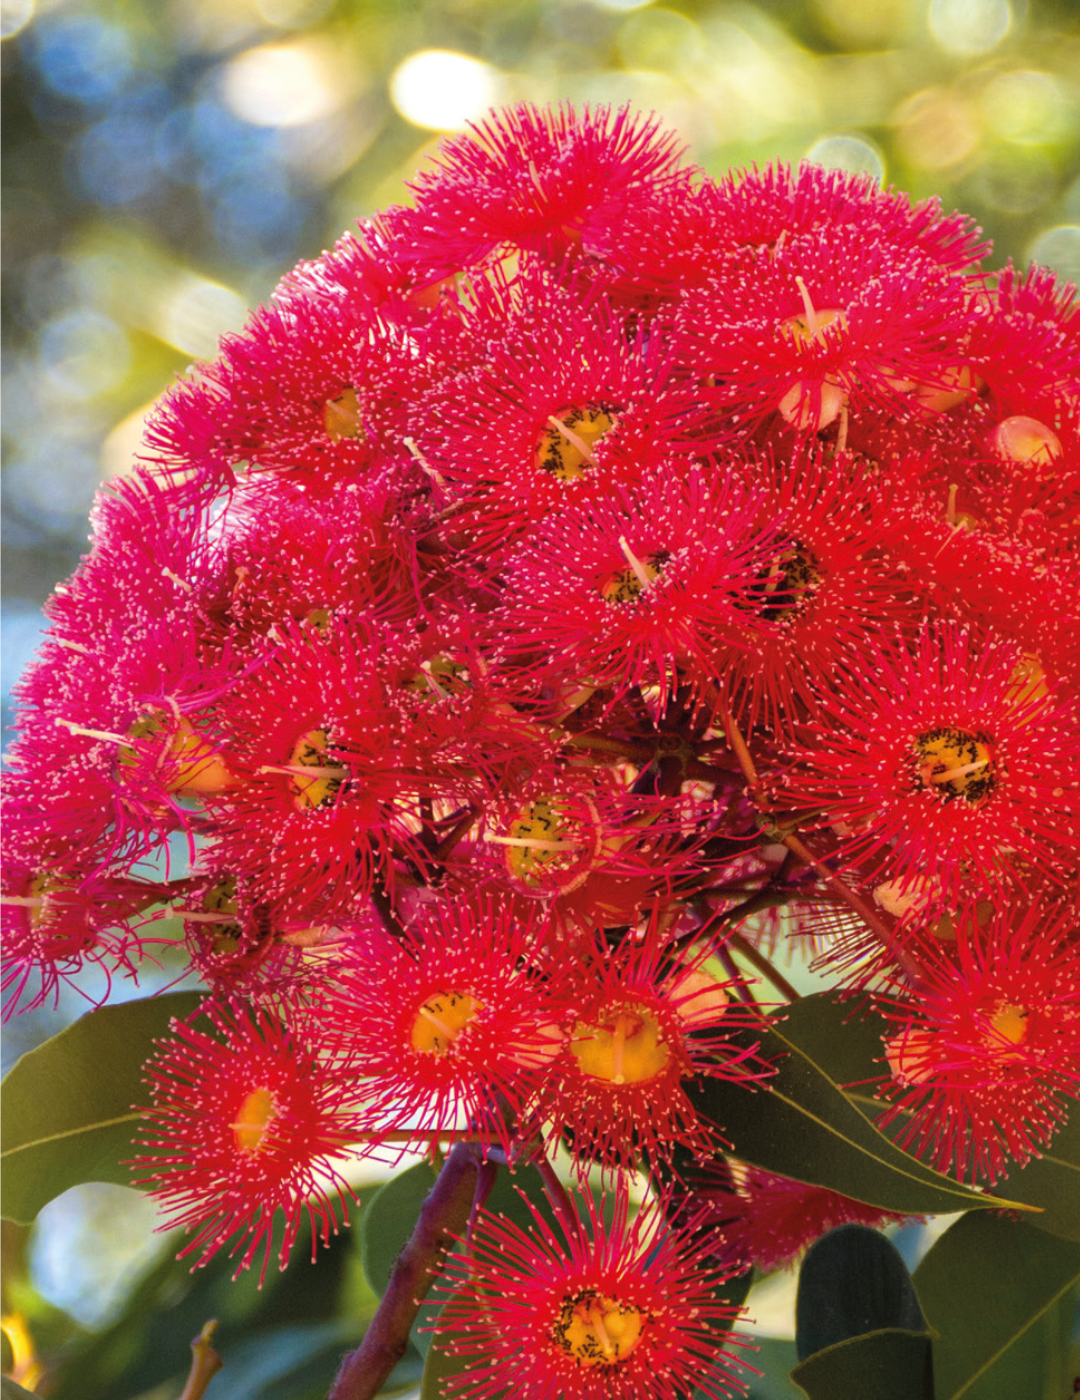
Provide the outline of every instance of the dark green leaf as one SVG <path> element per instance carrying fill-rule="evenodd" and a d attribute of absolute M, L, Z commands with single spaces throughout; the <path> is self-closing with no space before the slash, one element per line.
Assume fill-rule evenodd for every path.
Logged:
<path fill-rule="evenodd" d="M 867 1007 L 864 999 L 842 998 L 838 992 L 810 995 L 788 1008 L 778 1028 L 838 1084 L 855 1087 L 847 1090 L 849 1099 L 873 1122 L 885 1111 L 885 1104 L 873 1098 L 871 1084 L 882 1076 L 882 1036 L 888 1033 L 888 1021 Z M 995 1194 L 1042 1209 L 1025 1217 L 1032 1225 L 1080 1243 L 1080 1112 L 1074 1111 L 1070 1121 L 1056 1134 L 1043 1155 L 996 1183 Z M 902 1115 L 884 1132 L 893 1138 L 907 1119 Z"/>
<path fill-rule="evenodd" d="M 937 1400 L 972 1397 L 975 1384 L 1080 1280 L 1080 1245 L 1058 1238 L 1027 1223 L 982 1213 L 963 1216 L 936 1242 L 914 1274 L 915 1286 L 930 1327 L 939 1335 L 934 1345 Z M 1036 1397 L 1042 1392 L 1035 1377 L 1029 1392 Z"/>
<path fill-rule="evenodd" d="M 791 1377 L 812 1400 L 903 1400 L 935 1400 L 930 1337 L 927 1333 L 888 1329 L 864 1334 L 819 1351 L 795 1368 Z"/>
<path fill-rule="evenodd" d="M 807 996 L 788 1006 L 775 1022 L 777 1029 L 811 1058 L 824 1073 L 837 1084 L 843 1086 L 881 1080 L 886 1072 L 882 1037 L 889 1033 L 887 1020 L 872 1009 L 865 997 L 844 997 L 835 990 Z"/>
<path fill-rule="evenodd" d="M 422 1162 L 393 1177 L 382 1186 L 370 1200 L 361 1225 L 363 1269 L 370 1285 L 379 1298 L 385 1292 L 395 1261 L 410 1238 L 421 1209 L 437 1178 L 437 1171 L 428 1163 Z"/>
<path fill-rule="evenodd" d="M 0 1377 L 0 1400 L 38 1400 L 37 1396 L 21 1387 L 14 1381 L 8 1377 Z"/>
<path fill-rule="evenodd" d="M 700 1112 L 715 1122 L 732 1143 L 735 1154 L 748 1162 L 810 1184 L 826 1187 L 868 1204 L 906 1214 L 949 1213 L 974 1207 L 1014 1204 L 964 1188 L 911 1157 L 881 1135 L 827 1074 L 785 1034 L 783 1026 L 743 1032 L 747 1044 L 760 1043 L 760 1053 L 776 1065 L 777 1072 L 757 1091 L 716 1079 L 699 1080 L 691 1091 Z"/>
<path fill-rule="evenodd" d="M 29 1224 L 44 1205 L 71 1186 L 91 1180 L 130 1185 L 130 1170 L 119 1163 L 132 1155 L 131 1138 L 140 1117 L 131 1106 L 148 1098 L 140 1076 L 156 1037 L 167 1035 L 171 1017 L 184 1018 L 197 1008 L 202 998 L 191 991 L 97 1008 L 42 1045 L 22 1056 L 4 1081 L 2 1100 L 3 1171 L 0 1213 L 7 1219 Z"/>
<path fill-rule="evenodd" d="M 1034 1159 L 1024 1168 L 1014 1168 L 1007 1180 L 1000 1181 L 996 1188 L 1013 1199 L 1043 1208 L 1043 1213 L 1026 1217 L 1034 1226 L 1072 1241 L 1080 1242 L 1080 1110 L 1074 1107 L 1069 1121 L 1055 1136 L 1039 1158 Z"/>
<path fill-rule="evenodd" d="M 855 1336 L 889 1329 L 923 1333 L 926 1328 L 908 1269 L 896 1248 L 881 1232 L 859 1224 L 846 1224 L 829 1231 L 810 1247 L 800 1269 L 796 1308 L 796 1345 L 800 1361 Z"/>
<path fill-rule="evenodd" d="M 460 1375 L 467 1367 L 462 1358 L 452 1355 L 449 1349 L 455 1340 L 456 1334 L 450 1330 L 436 1335 L 433 1339 L 427 1357 L 420 1393 L 420 1400 L 445 1400 L 441 1384 L 447 1379 Z M 491 1400 L 507 1395 L 507 1391 L 492 1393 Z"/>

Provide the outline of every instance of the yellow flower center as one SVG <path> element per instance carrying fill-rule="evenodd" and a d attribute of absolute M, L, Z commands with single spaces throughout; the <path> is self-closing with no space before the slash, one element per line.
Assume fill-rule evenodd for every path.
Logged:
<path fill-rule="evenodd" d="M 307 731 L 298 738 L 290 755 L 288 766 L 290 770 L 312 769 L 311 777 L 295 772 L 290 773 L 288 786 L 297 810 L 320 808 L 331 804 L 339 791 L 346 773 L 344 769 L 326 764 L 325 759 L 330 744 L 327 730 L 319 728 Z"/>
<path fill-rule="evenodd" d="M 598 582 L 599 590 L 606 603 L 621 604 L 635 600 L 656 580 L 671 557 L 670 552 L 662 549 L 638 559 L 635 555 L 629 567 L 616 570 L 601 576 Z M 624 552 L 629 554 L 629 549 L 624 544 Z"/>
<path fill-rule="evenodd" d="M 201 909 L 207 913 L 236 914 L 238 910 L 236 895 L 237 883 L 235 875 L 227 875 L 206 890 L 202 898 Z M 213 925 L 212 950 L 214 954 L 231 954 L 239 950 L 243 930 L 239 923 L 229 922 L 223 919 L 221 923 Z"/>
<path fill-rule="evenodd" d="M 194 795 L 219 792 L 236 785 L 236 779 L 208 739 L 185 717 L 177 718 L 165 711 L 153 711 L 137 719 L 126 733 L 132 741 L 161 737 L 163 750 L 159 759 L 158 772 L 164 790 L 182 795 Z M 124 745 L 117 754 L 121 770 L 145 767 L 147 760 L 145 750 L 132 745 Z"/>
<path fill-rule="evenodd" d="M 991 1036 L 990 1041 L 991 1047 L 996 1050 L 1005 1050 L 1006 1046 L 1021 1046 L 1027 1038 L 1029 1012 L 1025 1008 L 1006 1003 L 998 1007 L 990 1022 Z"/>
<path fill-rule="evenodd" d="M 813 342 L 825 328 L 836 323 L 842 328 L 846 327 L 846 314 L 842 308 L 829 308 L 818 310 L 808 307 L 804 312 L 787 318 L 781 323 L 784 334 L 794 341 L 800 349 Z"/>
<path fill-rule="evenodd" d="M 913 742 L 916 758 L 916 786 L 922 789 L 935 789 L 947 802 L 961 797 L 970 804 L 977 805 L 988 799 L 995 789 L 997 782 L 991 736 L 981 732 L 970 732 L 952 727 L 940 727 L 917 736 Z"/>
<path fill-rule="evenodd" d="M 483 1005 L 469 994 L 447 990 L 428 997 L 419 1010 L 414 1020 L 411 1031 L 412 1048 L 421 1053 L 446 1054 L 469 1025 L 483 1009 Z"/>
<path fill-rule="evenodd" d="M 231 1126 L 236 1147 L 243 1152 L 254 1153 L 260 1149 L 266 1131 L 274 1112 L 273 1096 L 268 1088 L 260 1087 L 250 1091 L 243 1100 L 235 1120 Z"/>
<path fill-rule="evenodd" d="M 510 822 L 506 837 L 489 837 L 495 844 L 505 845 L 507 867 L 510 874 L 529 888 L 538 889 L 546 886 L 569 890 L 586 877 L 588 867 L 582 856 L 594 847 L 596 833 L 586 833 L 583 822 L 574 815 L 572 798 L 564 795 L 551 794 L 539 797 L 521 809 Z"/>
<path fill-rule="evenodd" d="M 577 1024 L 571 1040 L 571 1049 L 583 1075 L 617 1085 L 647 1082 L 663 1074 L 671 1060 L 671 1051 L 654 1016 L 642 1007 L 621 1006 L 595 1025 Z"/>
<path fill-rule="evenodd" d="M 345 439 L 363 439 L 365 435 L 361 419 L 360 403 L 355 389 L 349 386 L 338 395 L 325 402 L 323 413 L 324 428 L 331 440 L 335 442 Z"/>
<path fill-rule="evenodd" d="M 637 1347 L 643 1334 L 646 1317 L 639 1309 L 602 1294 L 588 1291 L 563 1299 L 559 1317 L 551 1333 L 555 1344 L 582 1367 L 614 1366 L 626 1360 Z"/>
<path fill-rule="evenodd" d="M 795 615 L 822 582 L 822 576 L 814 556 L 806 546 L 795 539 L 785 552 L 777 556 L 758 578 L 762 586 L 761 615 L 770 620 L 778 620 Z"/>
<path fill-rule="evenodd" d="M 550 416 L 550 426 L 543 431 L 535 449 L 534 460 L 538 468 L 559 480 L 568 481 L 582 477 L 589 468 L 594 465 L 593 448 L 614 425 L 614 419 L 609 411 L 597 405 L 588 404 L 580 408 L 572 407 Z"/>

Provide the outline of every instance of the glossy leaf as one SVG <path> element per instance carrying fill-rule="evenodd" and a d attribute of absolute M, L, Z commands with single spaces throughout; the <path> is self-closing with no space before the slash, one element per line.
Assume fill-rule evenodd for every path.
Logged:
<path fill-rule="evenodd" d="M 374 1292 L 380 1297 L 385 1292 L 395 1261 L 410 1238 L 422 1207 L 437 1178 L 437 1171 L 428 1163 L 422 1162 L 393 1177 L 382 1186 L 370 1200 L 361 1225 L 362 1259 L 365 1276 Z"/>
<path fill-rule="evenodd" d="M 887 1329 L 925 1333 L 926 1327 L 906 1264 L 893 1244 L 881 1232 L 859 1224 L 846 1224 L 829 1231 L 809 1248 L 800 1268 L 796 1307 L 796 1345 L 800 1361 L 855 1336 Z"/>
<path fill-rule="evenodd" d="M 154 1039 L 168 1034 L 170 1019 L 187 1017 L 203 1000 L 198 993 L 181 992 L 94 1009 L 56 1036 L 21 1057 L 4 1081 L 2 1099 L 3 1172 L 0 1193 L 0 1215 L 20 1223 L 30 1223 L 44 1205 L 71 1186 L 92 1180 L 130 1185 L 130 1170 L 120 1162 L 131 1155 L 131 1138 L 140 1116 L 131 1107 L 148 1096 L 141 1077 L 143 1064 L 152 1051 Z"/>
<path fill-rule="evenodd" d="M 1041 1207 L 1044 1213 L 1025 1217 L 1032 1225 L 1066 1239 L 1080 1243 L 1080 1110 L 1074 1107 L 1069 1121 L 1055 1136 L 1040 1157 L 1034 1159 L 1022 1168 L 1016 1167 L 1006 1179 L 999 1182 L 996 1189 L 1013 1199 Z"/>
<path fill-rule="evenodd" d="M 846 1091 L 849 1099 L 873 1122 L 885 1112 L 885 1104 L 873 1097 L 872 1086 L 882 1077 L 882 1036 L 888 1033 L 888 1022 L 859 998 L 843 997 L 835 991 L 805 997 L 787 1008 L 778 1027 Z M 995 1184 L 994 1193 L 1040 1209 L 1024 1216 L 1032 1225 L 1080 1243 L 1080 1113 L 1074 1111 L 1070 1122 L 1060 1129 L 1041 1156 Z M 901 1115 L 884 1131 L 891 1139 L 901 1130 L 906 1115 Z"/>
<path fill-rule="evenodd" d="M 34 1393 L 26 1390 L 9 1377 L 0 1377 L 0 1400 L 38 1400 Z"/>
<path fill-rule="evenodd" d="M 1080 1245 L 1058 1238 L 1025 1222 L 981 1213 L 963 1216 L 935 1243 L 914 1274 L 915 1286 L 930 1327 L 938 1334 L 934 1346 L 937 1400 L 954 1400 L 973 1396 L 975 1387 L 1080 1280 Z M 1029 1393 L 1036 1397 L 1042 1392 L 1034 1376 Z"/>
<path fill-rule="evenodd" d="M 853 1400 L 857 1397 L 875 1400 L 935 1400 L 930 1337 L 927 1333 L 888 1329 L 866 1333 L 817 1352 L 793 1370 L 792 1378 L 811 1400 Z"/>
<path fill-rule="evenodd" d="M 753 1164 L 813 1185 L 826 1187 L 873 1206 L 906 1214 L 947 1213 L 978 1207 L 1013 1204 L 963 1187 L 904 1153 L 878 1131 L 828 1074 L 786 1034 L 783 1025 L 744 1033 L 747 1043 L 759 1042 L 761 1055 L 776 1065 L 776 1073 L 757 1090 L 715 1079 L 700 1081 L 690 1091 L 700 1112 L 717 1124 L 737 1156 Z"/>

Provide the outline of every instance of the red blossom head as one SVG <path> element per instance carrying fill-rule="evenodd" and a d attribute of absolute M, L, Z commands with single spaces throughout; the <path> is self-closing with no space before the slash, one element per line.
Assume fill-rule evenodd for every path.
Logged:
<path fill-rule="evenodd" d="M 179 1257 L 197 1253 L 196 1268 L 225 1246 L 241 1258 L 236 1272 L 249 1267 L 262 1250 L 261 1278 L 265 1276 L 278 1228 L 285 1227 L 277 1255 L 284 1269 L 304 1212 L 312 1220 L 312 1253 L 338 1230 L 338 1211 L 347 1224 L 347 1201 L 354 1198 L 335 1161 L 360 1138 L 353 1085 L 329 1066 L 311 1035 L 311 1028 L 289 1029 L 275 1010 L 251 1011 L 210 1002 L 203 1004 L 210 1029 L 173 1020 L 172 1038 L 162 1042 L 145 1069 L 152 1105 L 144 1110 L 147 1136 L 135 1140 L 144 1150 L 132 1163 L 138 1184 L 148 1189 L 168 1215 L 161 1228 L 183 1227 L 194 1236 Z"/>
<path fill-rule="evenodd" d="M 491 1400 L 509 1388 L 523 1400 L 676 1400 L 694 1390 L 711 1400 L 742 1394 L 746 1387 L 731 1345 L 740 1340 L 725 1329 L 738 1311 L 718 1298 L 716 1287 L 725 1277 L 693 1228 L 670 1229 L 662 1205 L 653 1202 L 631 1218 L 625 1185 L 615 1195 L 610 1224 L 591 1196 L 577 1196 L 559 1212 L 557 1227 L 529 1200 L 532 1228 L 527 1232 L 505 1218 L 481 1211 L 471 1233 L 469 1253 L 448 1259 L 448 1274 L 456 1289 L 447 1299 L 437 1329 L 454 1335 L 448 1349 L 465 1362 L 465 1369 L 447 1383 L 447 1395 L 465 1400 Z"/>

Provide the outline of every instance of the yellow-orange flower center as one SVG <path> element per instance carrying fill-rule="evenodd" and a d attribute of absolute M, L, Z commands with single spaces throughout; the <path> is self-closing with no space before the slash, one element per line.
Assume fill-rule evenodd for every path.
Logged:
<path fill-rule="evenodd" d="M 770 620 L 777 620 L 795 615 L 821 583 L 822 577 L 817 561 L 809 549 L 799 541 L 794 540 L 786 551 L 776 557 L 758 578 L 762 586 L 761 615 Z"/>
<path fill-rule="evenodd" d="M 599 591 L 606 602 L 620 604 L 634 601 L 656 580 L 671 557 L 669 551 L 660 549 L 641 558 L 633 557 L 629 567 L 613 571 L 601 576 L 598 582 Z M 624 545 L 624 553 L 629 554 L 629 548 Z"/>
<path fill-rule="evenodd" d="M 207 737 L 198 731 L 187 717 L 177 718 L 165 711 L 153 711 L 137 719 L 126 733 L 131 740 L 162 739 L 162 748 L 158 762 L 158 772 L 164 790 L 182 795 L 216 793 L 235 786 L 237 780 Z M 122 772 L 146 764 L 145 751 L 134 745 L 121 746 L 117 758 Z"/>
<path fill-rule="evenodd" d="M 325 429 L 331 440 L 336 442 L 345 439 L 361 439 L 365 436 L 361 418 L 361 409 L 356 390 L 349 385 L 339 395 L 326 401 L 323 411 L 323 420 Z"/>
<path fill-rule="evenodd" d="M 590 832 L 574 809 L 577 805 L 569 795 L 544 794 L 523 807 L 509 822 L 507 835 L 489 837 L 494 843 L 505 846 L 507 869 L 512 876 L 531 889 L 552 888 L 568 891 L 584 880 L 590 867 L 590 856 L 598 844 L 598 831 L 596 827 Z"/>
<path fill-rule="evenodd" d="M 288 769 L 312 769 L 311 777 L 295 772 L 290 774 L 288 784 L 295 807 L 299 810 L 319 808 L 330 805 L 342 786 L 346 770 L 325 763 L 330 741 L 327 731 L 321 728 L 308 730 L 298 738 L 289 757 Z"/>
<path fill-rule="evenodd" d="M 614 1366 L 626 1360 L 640 1343 L 647 1318 L 640 1309 L 594 1291 L 588 1291 L 564 1298 L 558 1319 L 553 1328 L 552 1335 L 555 1344 L 582 1367 Z"/>
<path fill-rule="evenodd" d="M 616 1008 L 595 1024 L 577 1023 L 571 1041 L 571 1049 L 583 1075 L 618 1085 L 648 1082 L 663 1074 L 671 1060 L 671 1050 L 654 1015 L 646 1008 L 624 1005 Z"/>
<path fill-rule="evenodd" d="M 411 1029 L 411 1042 L 413 1049 L 421 1053 L 446 1054 L 465 1030 L 476 1018 L 483 1009 L 482 1003 L 469 994 L 456 991 L 444 991 L 428 997 L 417 1013 Z"/>
<path fill-rule="evenodd" d="M 236 1147 L 243 1152 L 256 1153 L 262 1145 L 267 1128 L 274 1114 L 274 1103 L 271 1091 L 263 1086 L 252 1090 L 245 1097 L 231 1127 Z"/>
<path fill-rule="evenodd" d="M 991 736 L 981 732 L 969 732 L 949 725 L 924 732 L 913 740 L 916 762 L 916 786 L 922 789 L 935 790 L 947 801 L 961 798 L 975 806 L 988 799 L 995 790 L 997 779 Z"/>
<path fill-rule="evenodd" d="M 535 448 L 535 463 L 538 468 L 559 480 L 567 481 L 581 478 L 589 468 L 594 465 L 593 448 L 613 427 L 615 420 L 608 410 L 598 405 L 588 404 L 581 407 L 571 407 L 552 415 Z"/>
<path fill-rule="evenodd" d="M 1016 1047 L 1022 1045 L 1027 1039 L 1029 1027 L 1029 1013 L 1027 1009 L 1013 1004 L 1006 1003 L 999 1006 L 990 1021 L 991 1038 L 990 1043 L 994 1049 L 1008 1053 L 1005 1047 Z"/>

